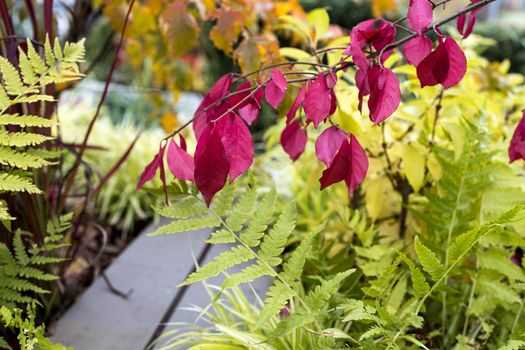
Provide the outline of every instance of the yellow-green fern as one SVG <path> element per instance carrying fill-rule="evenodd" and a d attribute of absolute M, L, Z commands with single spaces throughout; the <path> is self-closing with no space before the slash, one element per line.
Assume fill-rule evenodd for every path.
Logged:
<path fill-rule="evenodd" d="M 3 81 L 0 87 L 0 193 L 7 192 L 17 192 L 40 193 L 27 172 L 31 169 L 37 169 L 49 164 L 47 157 L 36 152 L 30 152 L 46 141 L 52 140 L 47 136 L 30 129 L 36 127 L 52 127 L 52 121 L 37 115 L 7 113 L 9 108 L 23 103 L 44 102 L 53 101 L 53 97 L 44 93 L 44 88 L 48 85 L 76 80 L 82 77 L 77 64 L 82 61 L 84 56 L 84 40 L 77 43 L 66 43 L 62 49 L 57 39 L 52 46 L 47 38 L 44 47 L 44 57 L 40 56 L 31 42 L 27 41 L 27 54 L 19 47 L 19 65 L 18 69 L 4 57 L 0 57 L 0 73 Z M 0 203 L 0 220 L 11 220 L 12 218 L 5 203 Z M 16 131 L 12 131 L 14 126 Z"/>

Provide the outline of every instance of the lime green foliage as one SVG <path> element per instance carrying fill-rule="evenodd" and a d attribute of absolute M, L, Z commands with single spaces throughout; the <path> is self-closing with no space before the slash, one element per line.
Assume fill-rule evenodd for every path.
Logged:
<path fill-rule="evenodd" d="M 47 229 L 48 234 L 41 245 L 36 245 L 26 248 L 22 232 L 17 230 L 13 238 L 13 254 L 5 244 L 0 243 L 0 321 L 2 321 L 0 329 L 0 348 L 7 347 L 2 336 L 6 330 L 17 329 L 19 343 L 22 349 L 58 349 L 66 349 L 58 345 L 54 346 L 49 340 L 44 337 L 44 326 L 35 326 L 34 314 L 36 306 L 40 305 L 39 296 L 50 292 L 39 285 L 39 282 L 55 281 L 59 278 L 53 274 L 45 272 L 44 268 L 61 262 L 63 259 L 55 255 L 57 250 L 68 245 L 63 242 L 64 234 L 70 229 L 71 225 L 72 214 L 68 214 L 49 222 Z M 25 318 L 22 309 L 27 311 Z"/>
<path fill-rule="evenodd" d="M 37 169 L 49 164 L 49 160 L 45 156 L 31 151 L 51 138 L 45 135 L 26 129 L 33 127 L 49 127 L 53 124 L 50 120 L 34 115 L 6 114 L 8 108 L 24 103 L 29 103 L 43 101 L 53 101 L 53 97 L 45 94 L 44 89 L 47 85 L 67 82 L 78 79 L 82 76 L 79 72 L 78 63 L 84 58 L 84 50 L 83 41 L 76 43 L 66 43 L 62 49 L 57 39 L 53 46 L 47 39 L 44 48 L 44 57 L 40 57 L 32 44 L 28 39 L 27 44 L 27 54 L 19 47 L 19 71 L 4 57 L 0 57 L 0 71 L 3 83 L 0 87 L 0 164 L 3 168 L 0 172 L 0 192 L 27 192 L 33 194 L 41 193 L 29 175 L 28 169 Z M 3 202 L 0 206 L 0 220 L 13 220 L 9 214 L 8 209 Z M 12 131 L 14 127 L 21 127 L 16 131 Z"/>
<path fill-rule="evenodd" d="M 62 344 L 55 344 L 45 337 L 45 330 L 44 326 L 35 326 L 35 313 L 34 306 L 29 306 L 25 311 L 25 315 L 21 309 L 17 309 L 11 310 L 4 306 L 0 306 L 0 325 L 5 328 L 12 330 L 17 336 L 21 350 L 72 350 L 72 348 L 63 346 Z M 0 348 L 10 350 L 12 349 L 6 341 L 0 336 Z"/>
<path fill-rule="evenodd" d="M 35 294 L 45 294 L 50 292 L 37 285 L 37 281 L 52 281 L 58 278 L 54 275 L 43 271 L 42 267 L 60 262 L 64 260 L 51 254 L 58 249 L 67 245 L 62 242 L 64 234 L 71 226 L 70 222 L 73 215 L 66 215 L 50 222 L 48 226 L 48 233 L 42 245 L 35 245 L 27 249 L 24 244 L 22 232 L 18 231 L 14 234 L 13 243 L 14 252 L 13 254 L 5 244 L 0 243 L 0 304 L 12 308 L 19 305 L 29 304 L 34 303 L 39 304 L 38 300 L 32 296 Z"/>
<path fill-rule="evenodd" d="M 88 144 L 100 149 L 88 149 L 85 154 L 84 159 L 93 170 L 95 176 L 105 176 L 117 161 L 123 155 L 140 132 L 140 136 L 129 155 L 117 171 L 100 190 L 95 207 L 96 214 L 102 221 L 115 226 L 126 234 L 133 231 L 135 224 L 141 220 L 147 220 L 154 216 L 151 206 L 162 202 L 156 200 L 156 196 L 147 191 L 136 191 L 136 186 L 142 170 L 154 156 L 158 147 L 158 140 L 164 136 L 161 129 L 147 129 L 143 130 L 129 121 L 124 121 L 114 124 L 107 114 L 107 110 L 103 110 L 94 127 Z M 82 102 L 71 102 L 68 98 L 64 98 L 60 107 L 59 122 L 61 130 L 68 130 L 61 136 L 64 141 L 70 143 L 81 143 L 90 120 L 95 111 Z M 84 176 L 78 175 L 74 184 L 84 189 L 85 181 Z M 66 164 L 72 161 L 72 157 L 65 160 Z M 160 185 L 160 180 L 156 179 L 155 185 Z"/>

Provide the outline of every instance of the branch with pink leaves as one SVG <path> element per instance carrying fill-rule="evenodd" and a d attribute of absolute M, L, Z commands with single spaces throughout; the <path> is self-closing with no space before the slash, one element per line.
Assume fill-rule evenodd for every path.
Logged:
<path fill-rule="evenodd" d="M 165 183 L 164 157 L 167 152 L 167 165 L 176 179 L 187 181 L 193 181 L 209 205 L 215 194 L 223 188 L 227 180 L 232 181 L 247 170 L 252 164 L 254 155 L 252 138 L 248 128 L 257 120 L 264 99 L 273 109 L 278 109 L 289 89 L 289 84 L 301 84 L 300 89 L 286 115 L 286 125 L 281 135 L 281 144 L 292 160 L 298 159 L 305 149 L 308 127 L 316 128 L 328 121 L 337 109 L 337 99 L 334 90 L 341 72 L 352 66 L 355 70 L 355 85 L 359 91 L 359 111 L 366 100 L 370 120 L 376 125 L 382 123 L 396 111 L 400 103 L 401 95 L 399 80 L 390 68 L 385 67 L 384 63 L 395 49 L 402 46 L 406 60 L 416 67 L 417 75 L 422 87 L 440 85 L 445 89 L 457 85 L 466 73 L 466 57 L 455 40 L 442 34 L 438 27 L 457 19 L 458 31 L 466 38 L 471 34 L 477 14 L 481 7 L 495 0 L 474 0 L 469 6 L 439 21 L 433 21 L 433 11 L 435 7 L 445 5 L 449 0 L 434 4 L 428 0 L 411 0 L 407 16 L 393 23 L 383 19 L 372 19 L 361 22 L 350 31 L 350 46 L 321 49 L 313 53 L 317 56 L 332 51 L 344 49 L 338 62 L 330 67 L 320 62 L 282 62 L 263 67 L 243 76 L 228 74 L 219 79 L 205 96 L 193 118 L 161 141 L 159 152 L 145 170 L 137 187 L 139 188 L 160 170 L 161 178 Z M 333 123 L 318 136 L 315 146 L 317 157 L 327 166 L 320 179 L 321 189 L 344 180 L 351 194 L 364 179 L 368 169 L 368 160 L 365 152 L 355 136 L 343 131 Z M 192 123 L 197 145 L 193 157 L 188 153 L 185 141 L 180 132 Z M 408 35 L 396 42 L 396 29 L 405 18 L 409 28 L 402 28 Z M 437 46 L 425 35 L 433 31 L 438 35 Z M 313 67 L 313 71 L 293 71 L 297 65 Z M 179 133 L 179 143 L 173 139 Z M 293 75 L 300 76 L 294 79 L 286 78 Z"/>

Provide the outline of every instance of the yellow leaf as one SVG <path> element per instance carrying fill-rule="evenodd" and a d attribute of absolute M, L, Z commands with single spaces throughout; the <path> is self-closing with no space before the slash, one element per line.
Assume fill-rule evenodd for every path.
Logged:
<path fill-rule="evenodd" d="M 461 125 L 452 123 L 445 124 L 445 129 L 450 136 L 453 144 L 454 152 L 454 161 L 458 161 L 461 156 L 463 152 L 466 140 L 466 136 L 465 129 Z"/>
<path fill-rule="evenodd" d="M 217 18 L 217 22 L 210 32 L 210 37 L 214 46 L 228 54 L 232 52 L 232 46 L 237 40 L 242 31 L 245 18 L 245 16 L 243 12 L 239 10 L 220 8 L 214 13 L 213 17 Z"/>
<path fill-rule="evenodd" d="M 374 17 L 381 17 L 387 12 L 394 10 L 396 6 L 395 1 L 396 0 L 371 0 L 372 2 L 372 12 Z"/>
<path fill-rule="evenodd" d="M 312 57 L 312 55 L 305 51 L 297 48 L 288 47 L 284 47 L 279 49 L 280 54 L 285 57 L 293 60 L 300 61 L 308 61 L 312 62 L 314 61 L 314 57 Z"/>
<path fill-rule="evenodd" d="M 199 32 L 199 28 L 193 16 L 188 11 L 187 6 L 184 0 L 178 0 L 169 4 L 166 10 L 162 14 L 159 20 L 160 29 L 165 37 L 170 51 L 174 54 L 174 58 L 177 58 L 181 56 L 194 46 L 198 38 Z"/>
<path fill-rule="evenodd" d="M 279 45 L 273 36 L 267 35 L 259 35 L 255 36 L 251 36 L 243 40 L 234 53 L 234 57 L 241 68 L 242 73 L 252 72 L 258 69 L 262 66 L 264 66 L 281 61 L 281 55 L 279 52 Z"/>
<path fill-rule="evenodd" d="M 382 177 L 380 178 L 375 178 L 365 182 L 365 198 L 366 208 L 369 216 L 372 220 L 376 220 L 380 217 L 383 210 L 383 206 L 385 203 L 384 197 L 386 188 L 390 187 L 387 179 Z"/>
<path fill-rule="evenodd" d="M 329 27 L 329 16 L 327 11 L 323 8 L 318 8 L 320 9 L 315 9 L 310 12 L 307 17 L 308 24 L 313 27 L 314 27 L 316 40 L 319 40 L 322 36 L 324 34 L 328 31 Z"/>
<path fill-rule="evenodd" d="M 171 112 L 165 112 L 160 118 L 160 122 L 161 126 L 166 133 L 170 133 L 174 131 L 178 124 L 178 119 L 176 114 Z"/>
<path fill-rule="evenodd" d="M 424 184 L 425 166 L 425 159 L 418 149 L 412 145 L 406 143 L 403 148 L 401 156 L 403 164 L 403 168 L 402 169 L 408 180 L 408 181 L 413 188 L 415 192 L 418 192 Z"/>
<path fill-rule="evenodd" d="M 427 163 L 427 167 L 434 181 L 438 181 L 442 176 L 443 172 L 441 165 L 438 161 L 433 153 L 432 153 L 428 155 Z"/>

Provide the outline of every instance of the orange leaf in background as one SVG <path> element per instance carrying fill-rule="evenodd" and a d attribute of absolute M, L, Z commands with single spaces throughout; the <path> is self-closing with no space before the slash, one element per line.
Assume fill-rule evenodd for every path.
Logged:
<path fill-rule="evenodd" d="M 199 28 L 193 16 L 188 11 L 187 5 L 184 0 L 177 0 L 168 5 L 168 6 L 159 19 L 159 26 L 166 39 L 169 50 L 174 56 L 173 58 L 177 58 L 181 56 L 194 46 L 198 38 Z"/>
<path fill-rule="evenodd" d="M 286 1 L 275 1 L 274 5 L 275 7 L 275 15 L 278 16 L 290 14 L 303 18 L 306 16 L 304 11 L 298 0 L 288 0 Z"/>
<path fill-rule="evenodd" d="M 170 133 L 173 132 L 178 125 L 179 124 L 178 119 L 176 114 L 172 112 L 165 112 L 160 118 L 160 124 L 163 129 L 166 133 Z"/>
<path fill-rule="evenodd" d="M 387 12 L 394 10 L 396 6 L 395 0 L 371 0 L 372 4 L 372 12 L 374 17 L 381 17 Z"/>
<path fill-rule="evenodd" d="M 217 18 L 217 22 L 210 32 L 210 37 L 215 47 L 223 51 L 228 54 L 232 52 L 232 46 L 237 40 L 243 29 L 245 20 L 245 16 L 243 12 L 239 10 L 220 8 L 211 15 L 212 18 Z"/>
<path fill-rule="evenodd" d="M 234 57 L 241 69 L 242 73 L 248 73 L 256 70 L 263 66 L 273 63 L 279 62 L 282 60 L 280 55 L 278 42 L 273 38 L 267 35 L 258 35 L 260 36 L 255 36 L 244 39 L 236 50 L 235 49 Z"/>

